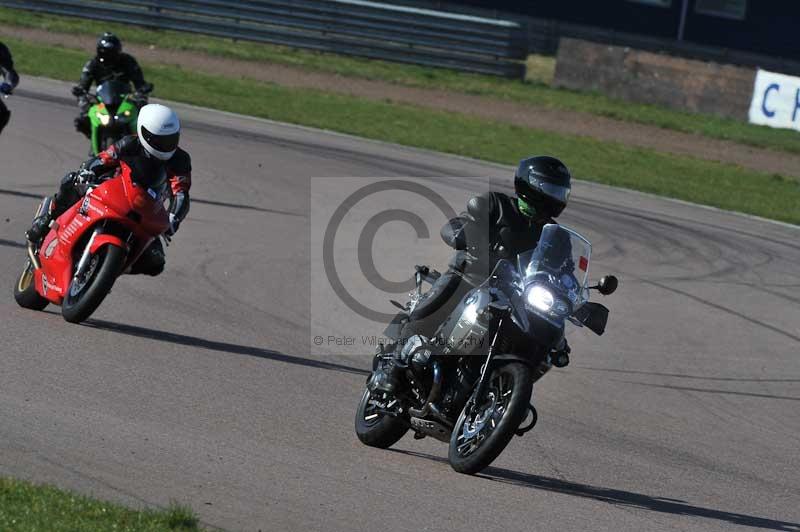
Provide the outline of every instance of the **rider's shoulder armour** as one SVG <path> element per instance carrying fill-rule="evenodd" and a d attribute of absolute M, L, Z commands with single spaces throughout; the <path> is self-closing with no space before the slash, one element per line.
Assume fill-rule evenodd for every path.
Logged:
<path fill-rule="evenodd" d="M 467 207 L 467 211 L 470 216 L 477 221 L 491 221 L 495 210 L 494 206 L 495 202 L 492 192 L 486 192 L 480 195 L 472 197 L 468 202 Z"/>
<path fill-rule="evenodd" d="M 174 175 L 187 175 L 191 173 L 191 159 L 188 153 L 179 147 L 168 161 L 168 166 Z"/>

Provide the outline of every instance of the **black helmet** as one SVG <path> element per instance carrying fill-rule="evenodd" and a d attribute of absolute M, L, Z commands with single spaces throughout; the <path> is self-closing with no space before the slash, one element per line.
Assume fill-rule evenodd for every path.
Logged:
<path fill-rule="evenodd" d="M 543 215 L 555 218 L 563 211 L 567 204 L 571 188 L 571 175 L 566 166 L 559 160 L 553 157 L 545 156 L 538 156 L 522 160 L 515 174 L 515 190 L 520 203 L 520 210 L 527 214 Z"/>
<path fill-rule="evenodd" d="M 106 32 L 97 39 L 97 57 L 101 63 L 113 65 L 117 61 L 122 50 L 122 44 L 118 37 L 109 32 Z"/>

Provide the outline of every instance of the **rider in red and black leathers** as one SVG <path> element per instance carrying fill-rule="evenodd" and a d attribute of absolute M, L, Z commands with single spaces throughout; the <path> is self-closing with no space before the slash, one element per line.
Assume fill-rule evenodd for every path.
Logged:
<path fill-rule="evenodd" d="M 52 198 L 43 215 L 35 219 L 31 228 L 26 234 L 27 239 L 37 244 L 46 235 L 50 223 L 82 198 L 87 183 L 96 182 L 99 178 L 115 176 L 122 161 L 132 168 L 147 169 L 155 173 L 162 165 L 169 180 L 172 197 L 170 208 L 170 229 L 166 235 L 172 236 L 188 213 L 190 205 L 189 191 L 191 184 L 191 159 L 187 152 L 178 147 L 170 159 L 163 161 L 157 159 L 148 154 L 143 147 L 138 136 L 130 135 L 109 146 L 106 150 L 82 164 L 79 172 L 69 172 L 61 181 L 59 190 Z M 131 273 L 142 273 L 152 275 L 159 275 L 165 266 L 165 255 L 160 239 L 156 239 L 142 255 L 132 269 Z"/>

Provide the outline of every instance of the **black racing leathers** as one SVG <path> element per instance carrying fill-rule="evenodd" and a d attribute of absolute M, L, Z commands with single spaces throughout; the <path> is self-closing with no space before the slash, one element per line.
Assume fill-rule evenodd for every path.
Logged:
<path fill-rule="evenodd" d="M 144 87 L 145 83 L 142 71 L 137 62 L 131 55 L 124 53 L 120 53 L 118 60 L 112 65 L 102 62 L 96 57 L 91 59 L 84 65 L 78 85 L 85 91 L 89 90 L 93 83 L 100 84 L 106 81 L 113 80 L 132 83 L 137 90 Z"/>
<path fill-rule="evenodd" d="M 101 175 L 120 166 L 120 162 L 124 162 L 133 168 L 143 167 L 154 160 L 145 151 L 141 144 L 138 136 L 130 135 L 121 139 L 85 163 L 85 167 L 91 170 L 97 175 Z M 178 224 L 183 221 L 189 210 L 190 205 L 189 192 L 191 185 L 191 159 L 188 153 L 178 147 L 172 157 L 162 163 L 166 172 L 173 198 L 170 211 Z"/>
<path fill-rule="evenodd" d="M 121 52 L 117 60 L 111 65 L 94 57 L 85 64 L 82 70 L 78 86 L 84 92 L 88 92 L 93 83 L 98 85 L 104 82 L 112 80 L 132 83 L 137 91 L 149 87 L 144 79 L 142 71 L 136 60 L 131 55 Z M 91 105 L 90 101 L 84 96 L 79 96 L 78 102 L 81 114 L 75 119 L 75 128 L 89 137 L 90 127 L 87 115 L 88 110 Z"/>
<path fill-rule="evenodd" d="M 466 211 L 446 224 L 441 231 L 441 236 L 446 243 L 457 250 L 446 271 L 434 283 L 430 290 L 423 295 L 412 313 L 406 318 L 402 312 L 386 331 L 395 340 L 390 349 L 394 357 L 384 361 L 374 374 L 368 385 L 370 389 L 393 393 L 400 382 L 408 360 L 403 360 L 402 347 L 413 335 L 421 335 L 430 339 L 438 327 L 449 315 L 467 292 L 484 281 L 501 259 L 514 259 L 519 253 L 535 248 L 541 235 L 543 226 L 554 221 L 548 217 L 536 219 L 520 212 L 516 198 L 497 192 L 488 192 L 469 200 Z"/>
<path fill-rule="evenodd" d="M 9 84 L 13 90 L 19 84 L 19 77 L 14 68 L 12 56 L 8 48 L 2 43 L 0 43 L 0 72 L 3 76 L 4 82 Z M 0 134 L 9 121 L 11 113 L 0 98 Z"/>
<path fill-rule="evenodd" d="M 516 198 L 497 192 L 488 192 L 470 199 L 466 212 L 448 222 L 442 229 L 441 234 L 446 243 L 457 250 L 447 269 L 420 301 L 403 329 L 401 341 L 415 334 L 420 334 L 430 337 L 438 326 L 455 307 L 466 292 L 484 281 L 501 259 L 513 260 L 519 253 L 536 248 L 543 226 L 554 221 L 549 217 L 535 219 L 520 212 Z"/>

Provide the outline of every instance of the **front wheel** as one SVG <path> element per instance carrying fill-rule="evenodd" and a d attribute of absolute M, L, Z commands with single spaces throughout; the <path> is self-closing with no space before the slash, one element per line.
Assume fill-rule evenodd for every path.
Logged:
<path fill-rule="evenodd" d="M 66 321 L 73 323 L 79 323 L 87 319 L 98 307 L 106 296 L 111 290 L 116 279 L 125 264 L 126 252 L 121 248 L 110 244 L 102 247 L 94 254 L 90 256 L 89 263 L 84 272 L 73 277 L 62 304 L 62 315 Z"/>
<path fill-rule="evenodd" d="M 402 419 L 378 412 L 378 404 L 391 400 L 375 396 L 369 389 L 365 389 L 358 406 L 355 418 L 355 431 L 360 441 L 366 445 L 384 449 L 390 447 L 402 438 L 409 429 L 409 425 Z"/>
<path fill-rule="evenodd" d="M 460 415 L 453 430 L 449 446 L 449 462 L 455 471 L 467 474 L 475 474 L 487 467 L 502 453 L 527 415 L 533 385 L 529 367 L 516 361 L 495 368 L 491 373 L 484 397 L 470 401 Z"/>
<path fill-rule="evenodd" d="M 21 307 L 34 310 L 41 311 L 49 304 L 48 300 L 40 295 L 36 290 L 34 281 L 35 269 L 29 258 L 14 288 L 14 297 L 16 301 Z"/>

